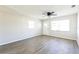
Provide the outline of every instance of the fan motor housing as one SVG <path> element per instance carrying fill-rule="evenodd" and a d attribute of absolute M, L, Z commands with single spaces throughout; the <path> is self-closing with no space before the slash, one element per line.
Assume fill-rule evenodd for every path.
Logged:
<path fill-rule="evenodd" d="M 47 16 L 49 16 L 53 14 L 55 12 L 47 12 Z"/>

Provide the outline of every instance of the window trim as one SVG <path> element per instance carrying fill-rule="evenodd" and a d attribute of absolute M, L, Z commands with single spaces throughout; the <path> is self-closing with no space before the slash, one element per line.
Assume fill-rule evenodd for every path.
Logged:
<path fill-rule="evenodd" d="M 52 31 L 60 31 L 69 32 L 70 30 L 70 20 L 69 19 L 65 19 L 67 20 L 69 24 L 68 23 L 69 27 L 68 25 L 68 30 L 66 31 L 67 30 L 62 30 L 57 28 L 57 30 L 54 30 L 52 27 L 52 22 L 54 21 L 58 21 L 56 22 L 61 21 L 59 22 L 64 21 L 66 20 L 51 20 L 50 25 L 51 25 L 50 28 Z"/>

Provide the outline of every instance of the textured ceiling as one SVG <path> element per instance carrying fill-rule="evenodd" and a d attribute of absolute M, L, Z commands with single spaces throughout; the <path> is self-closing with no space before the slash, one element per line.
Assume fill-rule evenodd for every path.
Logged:
<path fill-rule="evenodd" d="M 10 8 L 16 11 L 21 14 L 26 16 L 27 15 L 33 17 L 44 18 L 44 16 L 42 16 L 42 13 L 46 11 L 52 11 L 56 12 L 57 16 L 54 16 L 54 17 L 66 15 L 72 14 L 77 12 L 78 10 L 78 6 L 77 6 L 73 8 L 71 8 L 71 5 L 7 5 L 6 7 Z"/>

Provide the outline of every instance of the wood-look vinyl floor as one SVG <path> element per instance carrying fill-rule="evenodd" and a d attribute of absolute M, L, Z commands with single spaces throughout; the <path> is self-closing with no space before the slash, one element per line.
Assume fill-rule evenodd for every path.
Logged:
<path fill-rule="evenodd" d="M 48 36 L 42 35 L 44 36 L 37 36 L 32 38 L 26 39 L 12 43 L 1 46 L 0 47 L 0 54 L 78 54 L 79 52 L 79 48 L 76 41 L 75 40 L 71 40 L 54 37 Z"/>

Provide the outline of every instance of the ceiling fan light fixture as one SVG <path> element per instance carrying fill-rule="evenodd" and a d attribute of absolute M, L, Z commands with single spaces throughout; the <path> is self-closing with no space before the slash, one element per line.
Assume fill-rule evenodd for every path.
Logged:
<path fill-rule="evenodd" d="M 47 12 L 47 16 L 51 16 L 53 14 L 51 12 Z"/>
<path fill-rule="evenodd" d="M 56 16 L 56 13 L 54 11 L 52 12 L 48 11 L 48 12 L 41 13 L 45 16 Z"/>
<path fill-rule="evenodd" d="M 76 6 L 77 5 L 72 5 L 72 8 Z"/>

